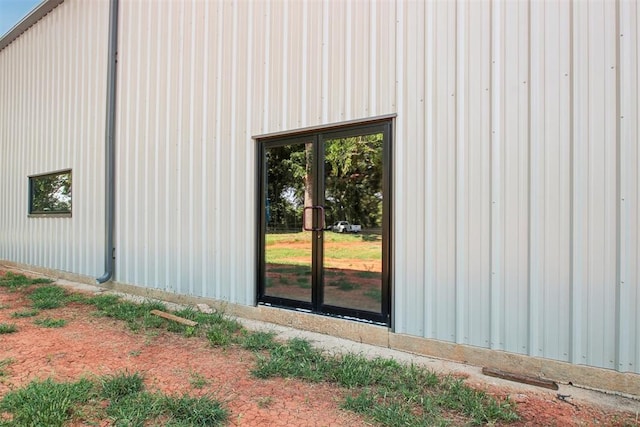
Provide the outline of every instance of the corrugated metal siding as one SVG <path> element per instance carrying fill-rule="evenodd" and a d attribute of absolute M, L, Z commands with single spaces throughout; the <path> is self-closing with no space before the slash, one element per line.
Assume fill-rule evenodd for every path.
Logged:
<path fill-rule="evenodd" d="M 638 302 L 638 150 L 637 145 L 638 59 L 637 4 L 629 2 L 286 2 L 124 2 L 121 12 L 120 81 L 119 94 L 118 281 L 251 304 L 255 294 L 255 216 L 254 135 L 397 112 L 394 148 L 394 324 L 396 332 L 639 373 Z M 619 38 L 619 27 L 629 35 Z M 628 120 L 618 118 L 627 109 Z"/>
<path fill-rule="evenodd" d="M 379 48 L 394 49 L 394 3 L 336 2 L 158 2 L 122 1 L 120 15 L 118 114 L 116 276 L 118 281 L 249 304 L 255 301 L 255 144 L 251 136 L 391 112 L 395 110 L 395 61 Z"/>
<path fill-rule="evenodd" d="M 616 370 L 639 372 L 640 368 L 640 291 L 640 174 L 639 124 L 640 120 L 639 102 L 640 98 L 639 72 L 640 52 L 640 33 L 638 27 L 640 20 L 640 8 L 636 2 L 624 2 L 619 5 L 620 10 L 619 33 L 620 31 L 619 48 L 620 55 L 618 96 L 619 100 L 620 173 L 619 190 L 620 206 L 619 229 L 620 242 L 619 259 L 619 285 L 617 322 L 618 332 L 616 336 Z"/>
<path fill-rule="evenodd" d="M 398 2 L 397 56 L 402 59 L 402 90 L 398 104 L 396 152 L 395 328 L 398 332 L 639 373 L 638 284 L 638 6 L 632 2 L 547 2 Z"/>
<path fill-rule="evenodd" d="M 640 7 L 633 1 L 458 2 L 434 1 L 286 1 L 154 2 L 122 0 L 120 15 L 120 39 L 118 67 L 116 281 L 247 304 L 255 302 L 255 135 L 397 112 L 393 152 L 394 258 L 393 324 L 396 332 L 625 371 L 640 372 L 639 263 L 640 181 L 638 57 Z M 106 67 L 100 51 L 106 44 L 106 4 L 68 1 L 0 53 L 1 97 L 20 99 L 14 104 L 0 101 L 2 143 L 2 193 L 13 206 L 26 205 L 26 174 L 70 166 L 74 168 L 74 220 L 27 220 L 23 209 L 3 215 L 0 257 L 96 275 L 102 255 L 102 175 L 103 96 Z M 26 130 L 18 124 L 29 114 L 36 114 L 35 127 Z M 27 91 L 32 81 L 47 96 L 39 98 Z M 76 25 L 84 36 L 75 41 L 66 33 Z M 57 54 L 75 46 L 72 60 Z M 41 54 L 45 67 L 29 66 Z M 60 236 L 72 236 L 73 245 L 61 244 Z M 34 144 L 10 145 L 14 139 Z"/>
<path fill-rule="evenodd" d="M 103 189 L 104 185 L 104 134 L 106 75 L 106 46 L 108 7 L 107 1 L 69 1 L 56 8 L 0 52 L 0 197 L 3 203 L 0 218 L 0 259 L 91 275 L 101 275 L 104 239 Z M 68 168 L 73 170 L 73 218 L 28 218 L 28 176 Z"/>

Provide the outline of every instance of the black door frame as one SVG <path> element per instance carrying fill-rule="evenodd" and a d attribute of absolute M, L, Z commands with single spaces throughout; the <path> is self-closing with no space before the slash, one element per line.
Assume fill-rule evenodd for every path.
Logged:
<path fill-rule="evenodd" d="M 311 312 L 317 314 L 344 317 L 391 326 L 392 279 L 391 220 L 392 180 L 391 155 L 393 122 L 391 118 L 383 118 L 362 123 L 331 126 L 256 138 L 258 145 L 257 154 L 258 226 L 257 280 L 257 303 Z M 323 238 L 318 238 L 318 234 L 325 231 L 312 231 L 312 271 L 313 281 L 311 303 L 302 301 L 266 295 L 265 288 L 265 257 L 266 211 L 264 207 L 266 203 L 266 176 L 265 159 L 266 149 L 293 144 L 313 143 L 315 167 L 313 173 L 314 184 L 313 195 L 314 201 L 324 201 L 324 160 L 324 141 L 372 133 L 383 133 L 383 184 L 382 257 L 382 295 L 380 312 L 372 312 L 323 304 L 323 247 Z M 322 220 L 320 210 L 314 210 L 313 219 L 313 228 L 319 228 Z"/>

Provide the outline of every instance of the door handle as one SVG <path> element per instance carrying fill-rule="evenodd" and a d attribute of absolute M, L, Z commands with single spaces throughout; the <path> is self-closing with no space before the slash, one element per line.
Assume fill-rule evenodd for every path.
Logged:
<path fill-rule="evenodd" d="M 302 220 L 303 224 L 303 231 L 323 231 L 325 222 L 325 211 L 323 206 L 317 206 L 310 206 L 304 207 L 303 212 L 303 216 Z M 319 210 L 321 213 L 321 221 L 322 227 L 314 227 L 313 225 L 310 227 L 307 226 L 307 211 L 309 210 L 313 211 Z M 313 214 L 311 216 L 313 219 Z"/>

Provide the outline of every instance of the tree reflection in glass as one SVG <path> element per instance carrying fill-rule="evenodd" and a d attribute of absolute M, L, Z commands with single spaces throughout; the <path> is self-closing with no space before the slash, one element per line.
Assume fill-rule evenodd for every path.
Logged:
<path fill-rule="evenodd" d="M 71 171 L 66 171 L 60 173 L 30 177 L 30 191 L 31 195 L 30 202 L 30 213 L 35 214 L 58 213 L 71 213 L 71 190 L 72 180 Z"/>

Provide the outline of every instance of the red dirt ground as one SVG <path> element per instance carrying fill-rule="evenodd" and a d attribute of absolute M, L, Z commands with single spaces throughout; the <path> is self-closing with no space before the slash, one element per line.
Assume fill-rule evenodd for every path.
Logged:
<path fill-rule="evenodd" d="M 311 384 L 295 380 L 277 379 L 261 380 L 250 376 L 255 357 L 250 352 L 237 348 L 212 348 L 205 339 L 185 338 L 177 334 L 162 332 L 155 334 L 131 332 L 124 323 L 107 318 L 93 316 L 93 307 L 75 304 L 42 313 L 38 317 L 62 318 L 69 322 L 63 328 L 47 329 L 34 324 L 34 318 L 11 318 L 11 313 L 29 308 L 29 301 L 19 292 L 12 292 L 0 287 L 0 323 L 15 323 L 20 330 L 16 333 L 0 335 L 0 360 L 11 359 L 15 361 L 5 369 L 9 374 L 0 379 L 0 399 L 11 390 L 25 385 L 35 379 L 76 380 L 82 376 L 111 374 L 125 370 L 145 374 L 147 389 L 171 393 L 198 395 L 211 394 L 223 402 L 230 412 L 230 426 L 359 426 L 372 425 L 357 415 L 339 408 L 345 390 L 326 384 Z M 597 407 L 580 404 L 576 407 L 540 393 L 514 394 L 511 390 L 472 384 L 500 397 L 509 396 L 517 402 L 521 421 L 510 425 L 516 426 L 619 425 L 637 425 L 636 414 L 612 413 Z M 208 381 L 202 389 L 196 389 L 191 383 L 195 373 Z"/>

